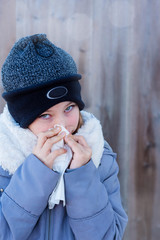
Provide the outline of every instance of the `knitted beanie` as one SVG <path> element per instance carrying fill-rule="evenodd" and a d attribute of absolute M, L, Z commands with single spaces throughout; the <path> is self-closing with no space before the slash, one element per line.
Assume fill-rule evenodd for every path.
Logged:
<path fill-rule="evenodd" d="M 2 81 L 5 92 L 2 95 L 7 102 L 8 108 L 12 116 L 19 125 L 24 128 L 28 127 L 39 115 L 54 105 L 64 101 L 72 101 L 78 104 L 80 110 L 84 109 L 84 104 L 81 98 L 81 88 L 78 80 L 81 80 L 81 75 L 77 73 L 77 67 L 72 57 L 66 52 L 49 41 L 45 34 L 37 34 L 35 35 L 29 36 L 22 38 L 17 42 L 15 44 L 11 50 L 2 67 Z"/>

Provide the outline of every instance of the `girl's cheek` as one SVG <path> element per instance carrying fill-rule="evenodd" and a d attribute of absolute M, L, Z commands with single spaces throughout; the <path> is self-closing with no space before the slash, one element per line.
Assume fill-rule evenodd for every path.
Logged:
<path fill-rule="evenodd" d="M 49 131 L 47 130 L 53 128 L 53 127 L 50 123 L 49 125 L 46 121 L 46 123 L 42 123 L 44 124 L 40 123 L 36 125 L 30 129 L 35 135 L 38 135 L 39 133 Z"/>
<path fill-rule="evenodd" d="M 73 132 L 77 129 L 79 121 L 79 115 L 75 114 L 76 115 L 73 115 L 71 120 L 70 125 L 73 126 L 73 131 L 71 132 Z"/>

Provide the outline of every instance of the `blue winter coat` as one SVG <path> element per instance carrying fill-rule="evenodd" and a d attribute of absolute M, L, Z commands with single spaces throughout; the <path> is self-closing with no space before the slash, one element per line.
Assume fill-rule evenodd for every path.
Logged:
<path fill-rule="evenodd" d="M 50 240 L 71 240 L 75 239 L 80 240 L 121 240 L 127 223 L 127 216 L 121 204 L 120 191 L 120 185 L 117 177 L 118 171 L 118 166 L 115 159 L 116 155 L 106 146 L 103 153 L 100 165 L 97 170 L 91 159 L 85 166 L 72 170 L 67 170 L 64 176 L 66 191 L 66 208 L 61 204 L 57 205 L 50 211 L 47 206 L 48 198 L 54 189 L 59 178 L 59 174 L 49 169 L 31 153 L 20 167 L 16 171 L 12 177 L 0 167 L 0 187 L 1 191 L 0 204 L 0 240 Z"/>
<path fill-rule="evenodd" d="M 83 127 L 78 130 L 78 134 L 82 134 L 86 138 L 87 142 L 92 148 L 92 159 L 85 165 L 79 168 L 72 170 L 66 170 L 64 175 L 66 207 L 63 207 L 62 202 L 51 210 L 48 209 L 48 200 L 50 195 L 53 191 L 59 179 L 60 175 L 46 166 L 31 153 L 34 145 L 37 139 L 31 131 L 22 128 L 13 120 L 6 107 L 0 117 L 0 240 L 97 240 L 121 240 L 127 223 L 127 217 L 121 203 L 120 191 L 120 187 L 117 175 L 118 173 L 118 166 L 116 160 L 116 155 L 105 141 L 104 147 L 104 139 L 100 123 L 92 114 L 85 112 L 81 112 L 83 119 Z"/>

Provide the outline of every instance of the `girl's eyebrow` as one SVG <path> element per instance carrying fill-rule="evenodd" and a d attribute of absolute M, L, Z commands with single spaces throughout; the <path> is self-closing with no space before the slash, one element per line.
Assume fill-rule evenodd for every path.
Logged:
<path fill-rule="evenodd" d="M 73 103 L 71 100 L 70 102 L 65 105 L 65 107 L 66 107 Z"/>
<path fill-rule="evenodd" d="M 52 111 L 48 109 L 49 110 L 44 111 L 43 113 L 47 113 Z"/>
<path fill-rule="evenodd" d="M 71 101 L 65 105 L 64 108 L 65 108 L 74 102 Z M 47 110 L 42 114 L 51 112 L 53 111 L 49 109 Z"/>

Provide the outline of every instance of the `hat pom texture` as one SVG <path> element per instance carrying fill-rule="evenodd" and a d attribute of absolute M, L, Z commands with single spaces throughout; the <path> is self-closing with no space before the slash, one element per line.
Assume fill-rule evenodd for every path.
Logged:
<path fill-rule="evenodd" d="M 66 52 L 62 49 L 56 46 L 47 39 L 46 34 L 34 34 L 36 35 L 29 36 L 22 38 L 17 42 L 14 45 L 4 63 L 2 67 L 2 80 L 3 86 L 6 92 L 14 91 L 20 89 L 35 86 L 42 84 L 46 84 L 51 81 L 55 81 L 59 79 L 70 77 L 77 75 L 77 68 L 75 63 L 72 57 Z"/>

